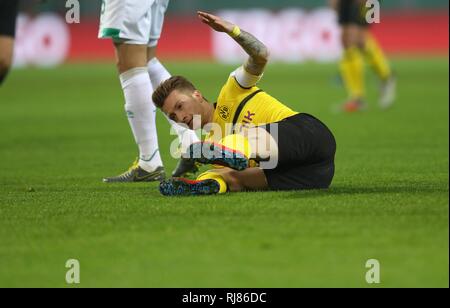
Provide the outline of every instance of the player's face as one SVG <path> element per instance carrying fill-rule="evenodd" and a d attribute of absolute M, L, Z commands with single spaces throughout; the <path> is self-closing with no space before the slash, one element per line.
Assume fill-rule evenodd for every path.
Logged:
<path fill-rule="evenodd" d="M 205 123 L 203 105 L 203 99 L 201 93 L 198 91 L 191 92 L 185 91 L 174 90 L 166 99 L 163 106 L 162 111 L 172 120 L 178 123 L 187 125 L 191 129 L 198 129 L 202 127 Z M 201 115 L 201 127 L 194 126 L 194 115 Z"/>

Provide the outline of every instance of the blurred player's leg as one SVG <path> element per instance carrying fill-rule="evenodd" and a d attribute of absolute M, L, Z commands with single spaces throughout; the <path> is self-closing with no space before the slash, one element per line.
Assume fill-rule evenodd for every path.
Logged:
<path fill-rule="evenodd" d="M 382 80 L 387 80 L 391 75 L 391 69 L 387 60 L 383 52 L 375 38 L 366 30 L 363 35 L 363 39 L 365 40 L 364 45 L 364 49 L 368 60 L 378 77 Z"/>
<path fill-rule="evenodd" d="M 359 110 L 365 108 L 364 99 L 365 94 L 364 83 L 364 61 L 360 43 L 360 33 L 367 25 L 363 15 L 364 1 L 352 0 L 338 0 L 335 5 L 338 13 L 339 23 L 342 29 L 342 44 L 344 49 L 343 56 L 340 62 L 340 68 L 341 76 L 346 88 L 348 95 L 348 102 L 344 104 L 343 109 L 350 112 Z"/>
<path fill-rule="evenodd" d="M 342 40 L 344 48 L 344 53 L 340 63 L 340 72 L 348 94 L 349 100 L 344 106 L 345 111 L 355 111 L 364 108 L 364 98 L 365 94 L 364 79 L 364 60 L 363 55 L 358 45 L 358 33 L 360 30 L 358 26 L 354 25 L 343 26 Z"/>
<path fill-rule="evenodd" d="M 364 44 L 364 48 L 368 61 L 381 81 L 381 90 L 379 102 L 381 107 L 386 108 L 390 106 L 394 102 L 396 93 L 396 79 L 392 72 L 388 61 L 385 56 L 383 51 L 374 37 L 366 30 L 363 35 Z"/>
<path fill-rule="evenodd" d="M 6 36 L 0 35 L 0 85 L 2 85 L 10 69 L 12 62 L 13 53 L 14 39 L 10 37 Z"/>
<path fill-rule="evenodd" d="M 14 42 L 16 23 L 16 19 L 18 12 L 18 0 L 1 0 L 0 3 L 0 86 L 3 83 L 9 71 L 12 64 Z"/>

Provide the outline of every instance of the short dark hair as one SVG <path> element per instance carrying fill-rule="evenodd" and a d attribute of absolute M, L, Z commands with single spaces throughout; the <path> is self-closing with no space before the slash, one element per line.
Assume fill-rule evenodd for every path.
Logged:
<path fill-rule="evenodd" d="M 185 78 L 181 76 L 173 76 L 160 84 L 153 94 L 152 97 L 154 103 L 158 108 L 162 108 L 167 97 L 175 90 L 184 91 L 188 91 L 193 92 L 197 90 L 191 82 Z"/>

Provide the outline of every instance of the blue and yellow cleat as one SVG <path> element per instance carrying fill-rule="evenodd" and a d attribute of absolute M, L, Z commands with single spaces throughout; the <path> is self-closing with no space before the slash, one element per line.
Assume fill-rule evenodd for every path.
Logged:
<path fill-rule="evenodd" d="M 244 153 L 237 150 L 232 149 L 219 144 L 208 142 L 198 142 L 191 145 L 188 150 L 188 155 L 189 159 L 202 164 L 209 164 L 218 165 L 230 168 L 236 170 L 241 171 L 249 168 L 249 160 Z"/>
<path fill-rule="evenodd" d="M 202 180 L 190 180 L 182 178 L 172 178 L 174 179 L 167 180 L 160 183 L 160 191 L 162 195 L 167 196 L 186 196 L 209 195 L 214 195 L 219 193 L 220 189 L 219 183 L 215 180 L 210 179 Z"/>

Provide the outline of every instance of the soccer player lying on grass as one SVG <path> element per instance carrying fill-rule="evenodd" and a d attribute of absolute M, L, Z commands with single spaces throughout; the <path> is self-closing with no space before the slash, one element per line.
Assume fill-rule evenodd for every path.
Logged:
<path fill-rule="evenodd" d="M 323 123 L 311 115 L 295 112 L 256 86 L 262 75 L 270 54 L 265 45 L 253 36 L 235 25 L 216 16 L 202 12 L 198 12 L 199 19 L 216 31 L 227 33 L 245 50 L 249 57 L 245 64 L 232 73 L 223 87 L 215 104 L 210 104 L 196 88 L 186 79 L 180 76 L 175 76 L 162 83 L 153 94 L 153 100 L 157 106 L 173 120 L 186 125 L 193 130 L 202 128 L 209 132 L 208 141 L 191 145 L 184 157 L 203 164 L 221 165 L 221 167 L 206 172 L 198 177 L 196 181 L 179 178 L 174 178 L 161 183 L 160 190 L 163 195 L 203 195 L 229 192 L 267 190 L 292 190 L 328 188 L 334 176 L 334 160 L 336 145 L 333 134 Z"/>

